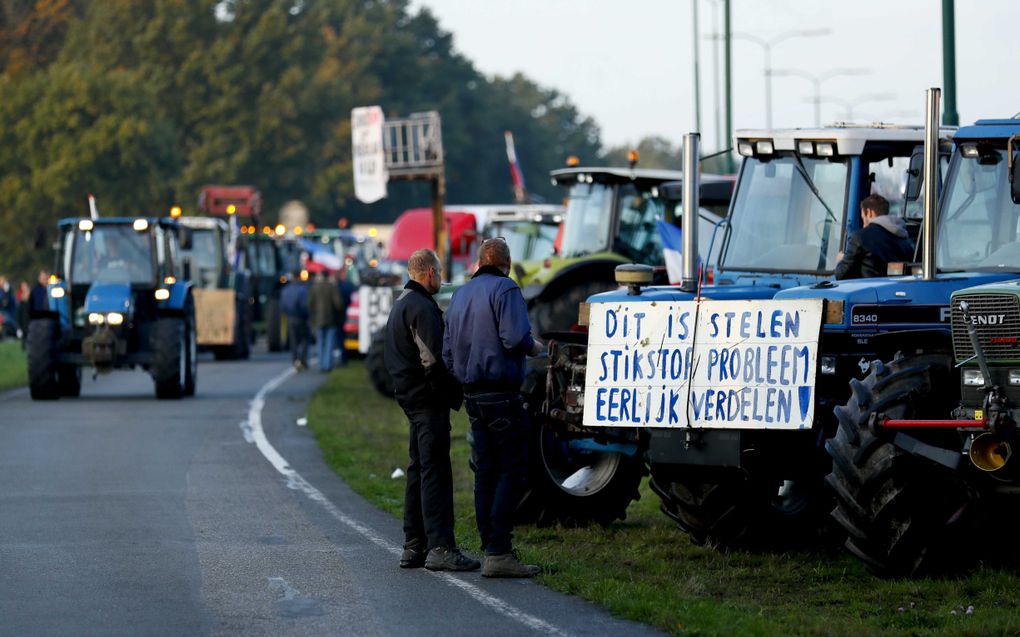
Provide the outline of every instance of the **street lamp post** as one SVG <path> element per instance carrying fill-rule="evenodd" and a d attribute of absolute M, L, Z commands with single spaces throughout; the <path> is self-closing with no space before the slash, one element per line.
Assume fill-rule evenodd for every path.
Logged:
<path fill-rule="evenodd" d="M 834 69 L 822 74 L 817 75 L 798 69 L 780 69 L 772 70 L 770 74 L 773 76 L 794 76 L 801 77 L 808 80 L 812 83 L 814 90 L 814 95 L 812 100 L 814 104 L 814 124 L 817 128 L 821 126 L 820 110 L 821 96 L 821 84 L 825 81 L 840 76 L 853 76 L 864 75 L 870 73 L 870 69 L 855 68 L 843 68 L 839 69 Z"/>
<path fill-rule="evenodd" d="M 766 122 L 766 128 L 771 130 L 772 124 L 771 53 L 772 48 L 782 42 L 797 37 L 815 37 L 829 34 L 832 30 L 825 28 L 819 29 L 808 29 L 788 31 L 767 39 L 748 33 L 733 33 L 731 37 L 755 43 L 763 48 L 765 87 Z"/>
<path fill-rule="evenodd" d="M 833 96 L 819 96 L 819 100 L 822 102 L 834 103 L 843 106 L 845 110 L 845 121 L 850 122 L 854 121 L 854 108 L 862 104 L 870 102 L 892 101 L 896 99 L 896 95 L 892 93 L 877 93 L 858 96 L 853 99 L 845 99 Z"/>

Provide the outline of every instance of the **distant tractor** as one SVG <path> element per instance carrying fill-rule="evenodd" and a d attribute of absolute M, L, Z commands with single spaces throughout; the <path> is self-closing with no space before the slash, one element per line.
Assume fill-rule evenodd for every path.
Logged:
<path fill-rule="evenodd" d="M 48 309 L 32 313 L 26 340 L 30 393 L 34 400 L 49 400 L 80 395 L 82 367 L 90 367 L 94 374 L 140 367 L 152 374 L 157 398 L 174 399 L 195 394 L 197 374 L 195 305 L 190 282 L 186 279 L 180 249 L 188 246 L 188 231 L 172 219 L 139 218 L 63 219 L 59 221 L 58 263 L 47 290 Z"/>

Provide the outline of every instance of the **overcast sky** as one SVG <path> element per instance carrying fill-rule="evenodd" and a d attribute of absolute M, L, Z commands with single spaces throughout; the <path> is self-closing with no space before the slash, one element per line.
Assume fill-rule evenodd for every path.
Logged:
<path fill-rule="evenodd" d="M 429 6 L 444 29 L 454 34 L 455 47 L 487 75 L 508 75 L 521 71 L 541 85 L 563 91 L 583 113 L 592 116 L 601 127 L 603 142 L 611 146 L 633 143 L 647 135 L 662 135 L 677 143 L 684 133 L 695 129 L 692 0 L 412 0 L 412 7 Z M 857 122 L 877 120 L 920 124 L 923 118 L 925 88 L 942 85 L 941 2 L 937 0 L 732 0 L 732 32 L 770 41 L 792 31 L 829 29 L 829 35 L 791 38 L 772 46 L 772 68 L 801 74 L 772 77 L 773 126 L 778 127 L 814 125 L 814 84 L 801 75 L 821 76 L 848 69 L 861 75 L 836 75 L 820 83 L 822 124 L 845 119 L 848 103 Z M 1020 111 L 1020 82 L 1016 73 L 1020 55 L 1020 0 L 957 0 L 956 29 L 958 109 L 961 125 L 986 117 L 1010 117 Z M 735 129 L 765 127 L 764 47 L 745 39 L 733 40 L 733 121 Z M 701 128 L 704 148 L 716 148 L 716 107 L 712 33 L 721 28 L 722 0 L 698 0 L 700 32 Z"/>

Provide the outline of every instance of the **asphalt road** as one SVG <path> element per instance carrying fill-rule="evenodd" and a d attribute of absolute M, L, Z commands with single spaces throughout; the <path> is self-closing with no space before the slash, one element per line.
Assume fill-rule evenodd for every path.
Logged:
<path fill-rule="evenodd" d="M 180 401 L 155 401 L 151 379 L 142 372 L 120 372 L 83 383 L 82 398 L 33 403 L 23 390 L 0 395 L 0 635 L 96 634 L 153 635 L 243 634 L 250 635 L 653 635 L 642 625 L 616 620 L 591 604 L 547 590 L 530 581 L 482 579 L 478 573 L 444 574 L 399 569 L 400 522 L 357 497 L 325 464 L 310 432 L 296 423 L 322 376 L 316 372 L 292 373 L 284 356 L 257 354 L 249 362 L 225 363 L 202 360 L 197 397 Z"/>

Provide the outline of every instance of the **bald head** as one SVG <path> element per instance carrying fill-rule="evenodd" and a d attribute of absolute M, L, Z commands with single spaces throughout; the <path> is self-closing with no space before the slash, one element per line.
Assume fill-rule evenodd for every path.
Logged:
<path fill-rule="evenodd" d="M 437 292 L 441 283 L 442 266 L 438 256 L 435 252 L 429 249 L 421 249 L 414 252 L 409 258 L 407 267 L 409 277 L 420 284 L 433 294 Z"/>
<path fill-rule="evenodd" d="M 511 259 L 509 247 L 505 241 L 501 239 L 488 239 L 481 244 L 478 253 L 478 267 L 493 266 L 506 274 L 510 273 Z"/>

